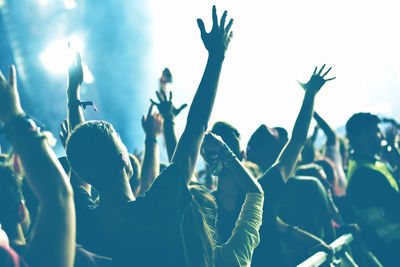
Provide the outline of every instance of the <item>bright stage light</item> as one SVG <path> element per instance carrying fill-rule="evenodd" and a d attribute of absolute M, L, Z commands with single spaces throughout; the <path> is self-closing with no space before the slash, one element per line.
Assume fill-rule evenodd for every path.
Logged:
<path fill-rule="evenodd" d="M 45 68 L 55 74 L 66 74 L 68 70 L 68 66 L 75 60 L 75 52 L 83 53 L 84 47 L 82 40 L 78 35 L 74 35 L 69 38 L 65 38 L 54 42 L 49 45 L 40 55 L 40 59 Z M 85 83 L 90 83 L 94 82 L 94 78 L 86 63 L 82 62 L 82 66 L 84 74 L 84 79 Z M 68 47 L 68 43 L 70 43 L 71 48 Z"/>
<path fill-rule="evenodd" d="M 40 59 L 43 65 L 49 70 L 57 74 L 66 73 L 68 65 L 73 57 L 68 49 L 68 41 L 65 39 L 50 44 L 40 55 Z"/>
<path fill-rule="evenodd" d="M 76 0 L 64 0 L 64 5 L 66 9 L 74 9 L 77 5 L 75 1 Z"/>
<path fill-rule="evenodd" d="M 48 4 L 49 0 L 39 0 L 40 5 L 44 6 Z"/>

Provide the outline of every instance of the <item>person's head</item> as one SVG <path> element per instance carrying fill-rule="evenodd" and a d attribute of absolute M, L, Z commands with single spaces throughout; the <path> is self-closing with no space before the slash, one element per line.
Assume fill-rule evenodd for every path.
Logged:
<path fill-rule="evenodd" d="M 347 137 L 349 140 L 351 148 L 357 153 L 365 154 L 371 156 L 373 156 L 381 151 L 381 142 L 383 137 L 382 133 L 379 128 L 380 119 L 377 116 L 370 113 L 356 113 L 347 121 L 346 126 Z"/>
<path fill-rule="evenodd" d="M 0 167 L 0 223 L 9 236 L 12 238 L 16 228 L 20 224 L 23 230 L 27 229 L 29 225 L 29 214 L 25 206 L 24 199 L 22 192 L 22 184 L 20 179 L 16 176 L 11 168 L 7 166 L 2 164 Z"/>
<path fill-rule="evenodd" d="M 127 182 L 132 175 L 132 168 L 127 150 L 125 146 L 111 124 L 104 121 L 88 121 L 78 125 L 71 133 L 67 141 L 66 148 L 67 157 L 71 167 L 78 175 L 88 183 L 94 185 L 99 191 L 103 191 Z"/>
<path fill-rule="evenodd" d="M 288 140 L 288 135 L 285 129 L 280 127 L 270 128 L 263 124 L 253 133 L 247 145 L 246 155 L 248 160 L 257 164 L 264 171 L 270 167 L 277 159 L 281 151 L 287 142 Z"/>
<path fill-rule="evenodd" d="M 216 135 L 220 136 L 227 146 L 229 147 L 239 160 L 243 160 L 244 153 L 241 149 L 240 142 L 240 134 L 238 130 L 230 124 L 226 122 L 220 121 L 216 122 L 215 122 L 211 128 L 210 132 L 214 133 Z"/>

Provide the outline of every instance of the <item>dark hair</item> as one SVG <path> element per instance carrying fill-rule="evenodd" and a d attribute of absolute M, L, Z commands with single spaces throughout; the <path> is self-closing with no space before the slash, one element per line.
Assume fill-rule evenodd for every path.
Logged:
<path fill-rule="evenodd" d="M 275 163 L 280 153 L 288 140 L 288 136 L 287 132 L 284 128 L 278 127 L 273 128 L 267 127 L 265 124 L 261 124 L 257 129 L 251 136 L 248 142 L 246 150 L 247 158 L 248 160 L 257 164 L 264 172 L 271 166 Z"/>
<path fill-rule="evenodd" d="M 215 227 L 217 208 L 214 198 L 205 187 L 197 185 L 191 185 L 189 188 L 193 198 L 191 208 L 187 209 L 184 217 L 183 226 L 184 237 L 187 257 L 190 262 L 190 266 L 198 266 L 213 267 L 215 263 L 214 253 L 215 243 Z"/>
<path fill-rule="evenodd" d="M 69 164 L 74 171 L 83 179 L 90 184 L 97 185 L 100 181 L 96 180 L 98 171 L 106 164 L 110 163 L 111 158 L 108 151 L 112 151 L 114 144 L 112 135 L 115 131 L 113 127 L 110 123 L 103 121 L 88 121 L 80 124 L 71 132 L 66 144 L 66 152 Z"/>
<path fill-rule="evenodd" d="M 357 113 L 353 115 L 352 115 L 350 119 L 347 121 L 346 125 L 346 129 L 347 137 L 349 140 L 351 145 L 363 134 L 370 128 L 376 126 L 380 121 L 380 119 L 376 115 L 369 113 Z"/>
<path fill-rule="evenodd" d="M 0 167 L 0 221 L 5 227 L 14 225 L 18 223 L 18 214 L 19 204 L 22 199 L 23 201 L 22 189 L 22 185 L 21 181 L 14 173 L 11 167 L 1 164 Z"/>
<path fill-rule="evenodd" d="M 221 137 L 225 143 L 232 151 L 238 158 L 240 161 L 242 158 L 240 143 L 240 134 L 237 129 L 227 122 L 219 121 L 213 124 L 210 131 L 215 134 Z"/>

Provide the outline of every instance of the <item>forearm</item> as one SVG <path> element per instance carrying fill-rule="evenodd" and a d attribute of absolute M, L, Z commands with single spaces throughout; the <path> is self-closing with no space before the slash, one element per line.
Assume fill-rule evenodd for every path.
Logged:
<path fill-rule="evenodd" d="M 191 130 L 203 131 L 204 133 L 207 128 L 209 120 L 212 110 L 214 103 L 218 85 L 219 78 L 222 66 L 223 61 L 223 57 L 219 56 L 215 56 L 209 55 L 206 67 L 201 81 L 190 108 L 188 115 L 186 129 Z"/>
<path fill-rule="evenodd" d="M 223 61 L 223 57 L 214 57 L 210 54 L 209 56 L 206 67 L 201 81 L 190 108 L 186 126 L 184 131 L 177 145 L 172 161 L 180 166 L 183 174 L 184 172 L 186 182 L 188 183 L 193 174 L 197 160 L 201 144 L 208 124 L 215 98 L 218 84 L 219 77 Z"/>
<path fill-rule="evenodd" d="M 227 162 L 226 166 L 231 172 L 235 174 L 234 176 L 237 182 L 241 188 L 245 193 L 255 193 L 264 194 L 263 190 L 261 186 L 258 182 L 248 171 L 237 158 L 238 157 L 233 158 Z"/>
<path fill-rule="evenodd" d="M 149 189 L 158 175 L 159 175 L 159 167 L 160 163 L 159 154 L 159 148 L 157 142 L 155 138 L 147 138 L 146 136 L 144 155 L 141 171 L 141 185 L 139 195 L 141 195 Z"/>
<path fill-rule="evenodd" d="M 326 122 L 323 118 L 321 118 L 317 112 L 316 113 L 315 111 L 313 116 L 316 121 L 325 134 L 327 138 L 326 144 L 329 145 L 338 145 L 338 140 L 335 132 Z"/>
<path fill-rule="evenodd" d="M 67 91 L 67 113 L 70 130 L 71 131 L 79 124 L 85 121 L 82 105 L 79 105 L 80 98 L 79 87 L 78 89 L 69 87 Z"/>
<path fill-rule="evenodd" d="M 173 120 L 168 120 L 164 119 L 163 128 L 164 137 L 166 145 L 167 150 L 168 160 L 171 161 L 171 160 L 177 144 L 177 138 L 175 130 L 175 125 Z"/>
<path fill-rule="evenodd" d="M 35 194 L 39 200 L 40 209 L 35 227 L 33 231 L 33 236 L 26 252 L 26 258 L 32 266 L 58 266 L 69 267 L 73 266 L 75 251 L 75 210 L 72 189 L 67 176 L 53 151 L 44 139 L 37 136 L 36 131 L 26 129 L 19 129 L 11 139 L 13 145 L 16 152 L 19 156 L 30 185 Z M 48 252 L 49 257 L 45 259 L 37 256 L 43 254 L 44 250 Z"/>
<path fill-rule="evenodd" d="M 292 173 L 296 165 L 297 160 L 300 153 L 307 138 L 308 129 L 313 115 L 313 111 L 315 94 L 308 91 L 306 91 L 300 111 L 295 123 L 292 133 L 291 139 L 287 145 L 283 150 L 278 159 L 281 173 L 285 183 Z"/>
<path fill-rule="evenodd" d="M 251 262 L 253 251 L 258 245 L 260 241 L 259 229 L 260 229 L 262 222 L 262 211 L 264 198 L 262 194 L 252 193 L 246 195 L 246 199 L 242 207 L 238 220 L 237 220 L 231 236 L 225 244 L 218 246 L 215 249 L 217 265 L 224 266 L 249 266 Z"/>

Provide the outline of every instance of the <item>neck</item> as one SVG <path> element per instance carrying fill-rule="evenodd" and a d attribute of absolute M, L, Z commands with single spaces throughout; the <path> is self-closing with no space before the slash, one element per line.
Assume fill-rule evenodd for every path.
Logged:
<path fill-rule="evenodd" d="M 135 200 L 135 196 L 133 194 L 128 181 L 125 178 L 122 183 L 123 184 L 116 184 L 113 186 L 109 186 L 100 191 L 100 205 L 102 206 L 106 205 L 107 206 L 111 206 L 115 207 L 115 206 Z"/>

